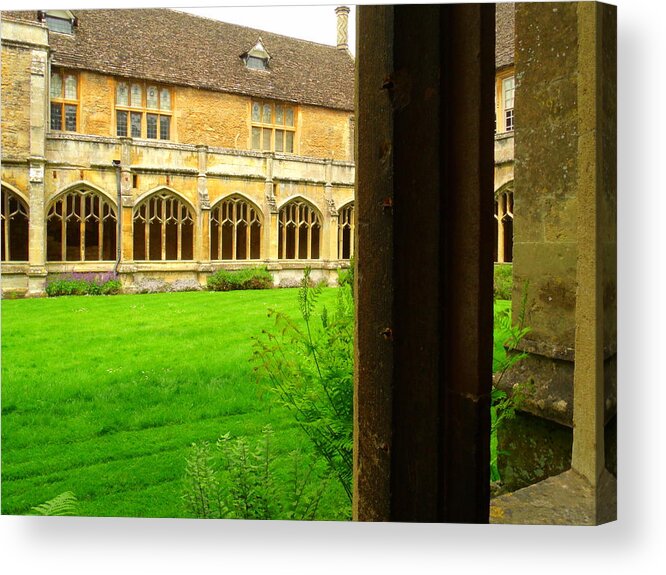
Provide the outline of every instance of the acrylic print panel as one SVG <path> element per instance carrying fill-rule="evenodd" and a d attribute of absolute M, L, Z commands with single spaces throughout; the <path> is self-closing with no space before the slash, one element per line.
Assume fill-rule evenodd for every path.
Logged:
<path fill-rule="evenodd" d="M 2 12 L 3 61 L 18 95 L 4 104 L 15 112 L 3 118 L 3 155 L 26 160 L 2 163 L 2 344 L 2 514 L 324 520 L 465 521 L 503 523 L 601 523 L 614 517 L 615 438 L 615 246 L 614 97 L 614 9 L 561 3 L 485 5 L 360 7 L 358 53 L 348 31 L 356 9 L 324 7 L 333 36 L 325 43 L 297 40 L 280 30 L 257 31 L 258 20 L 233 25 L 233 8 L 205 18 L 182 11 L 82 10 Z M 440 54 L 439 38 L 455 29 L 471 31 L 484 67 L 459 45 Z M 51 129 L 28 150 L 15 134 L 28 133 L 39 118 Z M 48 85 L 47 51 L 74 91 Z M 248 54 L 261 38 L 263 66 L 248 65 Z M 384 67 L 386 61 L 406 62 L 410 80 Z M 121 72 L 109 64 L 113 53 L 130 53 Z M 439 196 L 440 181 L 448 182 L 461 196 Z M 419 28 L 419 45 L 404 41 L 402 32 Z M 141 20 L 146 32 L 137 37 L 126 23 Z M 491 252 L 495 254 L 495 295 L 490 291 Z M 74 121 L 52 122 L 55 109 Z M 441 108 L 438 91 L 451 99 Z M 604 142 L 603 162 L 594 154 Z M 397 36 L 385 35 L 390 20 Z"/>

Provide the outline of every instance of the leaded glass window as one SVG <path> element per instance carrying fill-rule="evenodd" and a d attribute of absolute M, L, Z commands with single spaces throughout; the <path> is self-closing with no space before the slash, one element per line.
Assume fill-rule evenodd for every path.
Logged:
<path fill-rule="evenodd" d="M 167 87 L 161 87 L 151 84 L 146 86 L 143 82 L 135 82 L 118 81 L 116 89 L 116 136 L 121 137 L 129 135 L 133 138 L 142 138 L 168 140 L 171 136 L 171 110 L 172 106 L 171 89 Z M 156 111 L 148 114 L 147 110 Z"/>
<path fill-rule="evenodd" d="M 273 151 L 280 153 L 294 153 L 294 137 L 295 133 L 294 118 L 294 108 L 290 105 L 279 103 L 252 101 L 251 124 L 251 148 L 256 150 Z"/>
<path fill-rule="evenodd" d="M 70 72 L 65 72 L 60 69 L 53 69 L 51 74 L 49 91 L 50 99 L 50 129 L 59 131 L 63 130 L 72 132 L 77 131 L 78 109 L 79 102 L 78 83 L 78 76 Z"/>

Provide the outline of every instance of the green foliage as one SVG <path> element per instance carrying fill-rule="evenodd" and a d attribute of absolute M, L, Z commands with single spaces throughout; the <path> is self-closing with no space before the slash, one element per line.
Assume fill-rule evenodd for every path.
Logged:
<path fill-rule="evenodd" d="M 36 506 L 32 507 L 32 511 L 31 515 L 50 516 L 72 516 L 77 514 L 77 498 L 71 491 L 67 491 L 46 502 Z"/>
<path fill-rule="evenodd" d="M 511 308 L 496 307 L 494 313 L 493 352 L 493 373 L 495 377 L 491 397 L 491 481 L 496 482 L 501 480 L 498 464 L 498 430 L 504 421 L 512 418 L 515 414 L 515 410 L 524 399 L 525 391 L 525 386 L 515 386 L 511 396 L 497 387 L 505 373 L 523 359 L 528 354 L 516 352 L 516 348 L 521 339 L 529 332 L 529 328 L 523 327 L 526 302 L 527 290 L 525 290 L 521 304 L 521 309 L 518 325 L 513 325 L 512 320 Z"/>
<path fill-rule="evenodd" d="M 264 520 L 269 519 L 283 519 L 316 520 L 319 504 L 328 482 L 316 470 L 312 462 L 304 462 L 304 458 L 300 451 L 293 451 L 287 456 L 292 466 L 288 478 L 278 478 L 275 469 L 276 456 L 273 451 L 273 429 L 267 425 L 262 431 L 262 437 L 253 445 L 244 437 L 232 438 L 229 432 L 218 439 L 214 453 L 209 443 L 193 444 L 187 461 L 183 499 L 188 512 L 196 518 L 230 518 Z"/>
<path fill-rule="evenodd" d="M 314 316 L 322 288 L 310 286 L 310 270 L 306 268 L 299 292 L 299 306 L 304 325 L 293 321 L 286 313 L 270 312 L 275 319 L 275 330 L 263 332 L 255 341 L 254 359 L 258 378 L 266 380 L 282 404 L 288 408 L 313 445 L 316 453 L 322 458 L 347 495 L 350 503 L 352 498 L 353 403 L 354 305 L 350 286 L 346 285 L 339 288 L 336 309 L 331 315 L 325 306 L 319 317 Z"/>
<path fill-rule="evenodd" d="M 259 268 L 249 268 L 231 271 L 227 270 L 220 270 L 208 276 L 207 281 L 208 290 L 213 291 L 247 290 L 254 289 L 268 289 L 273 287 L 273 278 L 270 272 L 264 267 Z"/>
<path fill-rule="evenodd" d="M 116 275 L 112 273 L 95 274 L 85 273 L 75 273 L 70 275 L 54 279 L 48 281 L 45 290 L 49 297 L 77 295 L 115 295 L 120 293 L 122 286 Z"/>
<path fill-rule="evenodd" d="M 353 256 L 350 260 L 350 267 L 347 269 L 341 269 L 338 273 L 338 284 L 341 286 L 348 286 L 353 294 L 354 290 L 355 263 Z"/>
<path fill-rule="evenodd" d="M 513 278 L 513 267 L 512 263 L 494 264 L 494 299 L 512 300 Z"/>

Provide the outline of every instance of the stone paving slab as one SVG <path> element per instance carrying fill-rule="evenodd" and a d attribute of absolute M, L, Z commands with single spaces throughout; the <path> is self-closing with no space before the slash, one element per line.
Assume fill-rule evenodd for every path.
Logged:
<path fill-rule="evenodd" d="M 597 497 L 591 485 L 584 477 L 573 470 L 568 471 L 517 491 L 500 496 L 491 501 L 490 516 L 490 524 L 560 525 L 599 525 L 616 519 L 616 504 L 617 500 L 616 479 L 609 473 L 605 471 L 600 480 Z"/>

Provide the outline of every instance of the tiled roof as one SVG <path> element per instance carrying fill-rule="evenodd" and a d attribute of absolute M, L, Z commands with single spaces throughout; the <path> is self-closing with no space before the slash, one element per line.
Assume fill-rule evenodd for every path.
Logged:
<path fill-rule="evenodd" d="M 501 68 L 510 65 L 514 63 L 515 40 L 515 3 L 496 3 L 496 68 Z"/>
<path fill-rule="evenodd" d="M 168 9 L 72 10 L 77 22 L 74 35 L 50 33 L 50 42 L 53 49 L 53 64 L 61 66 L 89 70 L 113 75 L 153 80 L 160 82 L 322 106 L 352 111 L 354 107 L 354 61 L 346 50 L 218 21 Z M 259 37 L 271 57 L 268 71 L 247 69 L 240 56 L 254 47 Z M 3 12 L 2 17 L 37 20 L 37 11 Z M 331 9 L 331 26 L 335 25 L 335 16 Z"/>

